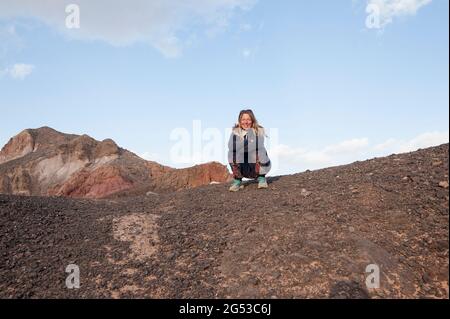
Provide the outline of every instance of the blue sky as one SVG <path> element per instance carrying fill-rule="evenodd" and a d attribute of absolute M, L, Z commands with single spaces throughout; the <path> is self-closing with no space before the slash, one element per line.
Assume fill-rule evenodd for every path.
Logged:
<path fill-rule="evenodd" d="M 221 154 L 180 163 L 169 155 L 175 143 L 170 137 L 175 128 L 183 128 L 192 133 L 194 120 L 200 120 L 203 129 L 214 128 L 223 135 L 220 147 L 229 138 L 225 130 L 233 124 L 240 109 L 252 108 L 262 125 L 273 130 L 268 141 L 269 155 L 277 161 L 273 174 L 284 174 L 341 164 L 448 142 L 449 121 L 449 103 L 448 0 L 387 0 L 293 1 L 246 0 L 136 1 L 134 7 L 127 1 L 50 0 L 41 5 L 29 0 L 7 0 L 0 3 L 0 107 L 2 118 L 0 145 L 5 144 L 9 138 L 26 128 L 49 126 L 64 132 L 90 135 L 97 139 L 112 138 L 121 146 L 147 158 L 175 167 L 184 167 L 208 160 L 226 161 Z M 80 29 L 65 29 L 65 4 L 78 3 L 80 10 Z M 381 7 L 379 17 L 384 26 L 376 29 L 366 27 L 368 3 Z"/>

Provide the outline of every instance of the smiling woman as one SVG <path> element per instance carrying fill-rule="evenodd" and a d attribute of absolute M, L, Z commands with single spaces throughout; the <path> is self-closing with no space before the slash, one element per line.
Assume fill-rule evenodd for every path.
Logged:
<path fill-rule="evenodd" d="M 258 179 L 258 189 L 268 188 L 267 180 L 265 176 L 271 170 L 271 162 L 268 156 L 264 143 L 265 132 L 263 127 L 259 125 L 254 113 L 251 109 L 247 109 L 240 112 L 237 123 L 233 129 L 228 144 L 228 160 L 233 172 L 234 180 L 229 190 L 233 192 L 236 192 L 243 188 L 242 183 L 243 177 L 247 178 Z"/>

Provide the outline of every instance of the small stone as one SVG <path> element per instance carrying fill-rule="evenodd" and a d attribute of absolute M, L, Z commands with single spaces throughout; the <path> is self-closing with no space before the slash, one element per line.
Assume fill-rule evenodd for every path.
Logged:
<path fill-rule="evenodd" d="M 446 181 L 443 181 L 439 182 L 439 185 L 441 188 L 448 189 L 449 185 L 450 184 Z"/>
<path fill-rule="evenodd" d="M 414 182 L 414 179 L 410 176 L 408 175 L 402 178 L 402 180 L 406 182 Z"/>
<path fill-rule="evenodd" d="M 304 189 L 301 189 L 300 195 L 306 197 L 312 194 L 312 192 L 308 191 L 307 190 L 303 188 Z"/>
<path fill-rule="evenodd" d="M 248 227 L 246 230 L 247 233 L 251 233 L 255 232 L 255 229 L 251 227 Z"/>

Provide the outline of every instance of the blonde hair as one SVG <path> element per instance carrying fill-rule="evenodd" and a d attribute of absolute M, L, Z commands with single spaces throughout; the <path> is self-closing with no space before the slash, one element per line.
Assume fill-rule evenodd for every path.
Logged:
<path fill-rule="evenodd" d="M 249 115 L 252 121 L 252 128 L 256 131 L 254 132 L 258 135 L 261 133 L 265 135 L 264 131 L 264 127 L 260 125 L 259 124 L 252 110 L 250 109 L 244 109 L 246 110 L 241 110 L 238 117 L 238 120 L 233 129 L 240 128 L 241 128 L 241 120 L 244 114 L 245 116 L 245 114 Z"/>

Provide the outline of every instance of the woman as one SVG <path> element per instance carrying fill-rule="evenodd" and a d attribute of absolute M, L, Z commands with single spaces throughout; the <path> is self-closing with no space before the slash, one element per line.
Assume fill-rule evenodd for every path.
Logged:
<path fill-rule="evenodd" d="M 268 188 L 267 180 L 265 176 L 271 170 L 271 163 L 264 145 L 265 132 L 263 127 L 259 125 L 252 110 L 249 109 L 240 111 L 237 124 L 233 128 L 229 141 L 228 148 L 228 161 L 233 172 L 234 179 L 229 191 L 236 192 L 243 188 L 242 183 L 242 178 L 244 177 L 253 179 L 257 178 L 258 182 L 258 189 Z"/>

